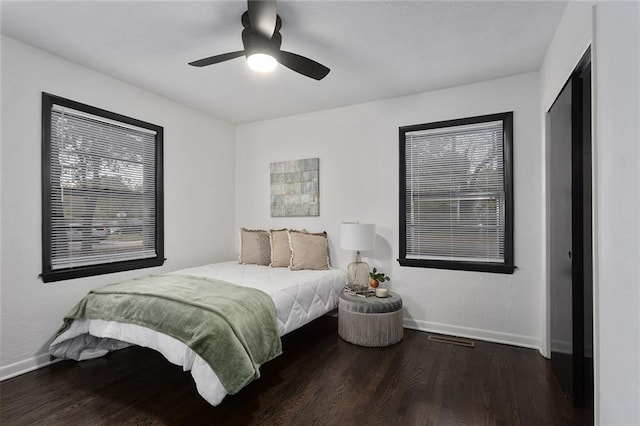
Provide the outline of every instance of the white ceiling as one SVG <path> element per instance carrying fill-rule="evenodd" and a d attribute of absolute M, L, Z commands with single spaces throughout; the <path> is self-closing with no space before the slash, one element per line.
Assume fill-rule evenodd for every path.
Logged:
<path fill-rule="evenodd" d="M 280 1 L 277 5 L 282 21 L 282 49 L 307 56 L 331 68 L 330 74 L 321 82 L 309 79 L 280 66 L 271 74 L 257 74 L 248 69 L 244 58 L 202 68 L 188 67 L 187 62 L 221 53 L 242 49 L 240 16 L 246 9 L 245 1 L 82 1 L 47 1 L 43 2 L 3 1 L 1 7 L 1 31 L 6 35 L 233 123 L 243 123 L 422 92 L 538 70 L 567 3 L 563 1 L 407 1 Z"/>

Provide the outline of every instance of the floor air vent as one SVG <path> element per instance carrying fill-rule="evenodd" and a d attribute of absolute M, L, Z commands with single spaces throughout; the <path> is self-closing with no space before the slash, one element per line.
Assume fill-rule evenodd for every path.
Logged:
<path fill-rule="evenodd" d="M 439 336 L 429 335 L 428 340 L 437 342 L 446 343 L 473 348 L 475 347 L 475 343 L 471 340 L 459 338 L 448 336 Z"/>

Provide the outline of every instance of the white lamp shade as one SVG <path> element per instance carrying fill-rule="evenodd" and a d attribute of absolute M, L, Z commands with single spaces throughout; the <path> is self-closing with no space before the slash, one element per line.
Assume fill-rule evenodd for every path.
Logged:
<path fill-rule="evenodd" d="M 364 251 L 373 249 L 375 241 L 375 224 L 364 224 L 352 222 L 348 222 L 346 223 L 341 223 L 340 234 L 340 248 L 347 250 Z"/>

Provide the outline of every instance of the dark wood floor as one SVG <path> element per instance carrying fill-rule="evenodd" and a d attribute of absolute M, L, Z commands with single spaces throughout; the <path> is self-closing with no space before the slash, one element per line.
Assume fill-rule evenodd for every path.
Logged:
<path fill-rule="evenodd" d="M 261 368 L 262 377 L 234 396 L 227 396 L 220 406 L 212 407 L 198 395 L 190 374 L 171 364 L 155 351 L 136 347 L 126 349 L 99 359 L 83 362 L 65 361 L 6 381 L 1 384 L 1 425 L 102 425 L 137 424 L 194 425 L 198 424 L 233 425 L 255 424 L 268 425 L 582 425 L 591 423 L 589 414 L 576 410 L 565 397 L 551 371 L 549 363 L 534 350 L 481 342 L 470 348 L 429 341 L 426 333 L 407 330 L 401 344 L 386 348 L 362 348 L 342 341 L 337 335 L 336 318 L 324 317 L 283 339 L 284 354 Z"/>

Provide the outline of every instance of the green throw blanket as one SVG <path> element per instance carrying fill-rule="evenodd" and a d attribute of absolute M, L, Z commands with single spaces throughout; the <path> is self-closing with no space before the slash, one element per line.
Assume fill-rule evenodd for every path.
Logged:
<path fill-rule="evenodd" d="M 145 277 L 107 286 L 93 290 L 73 308 L 65 318 L 63 327 L 59 330 L 58 336 L 68 328 L 74 319 L 85 318 L 136 324 L 170 336 L 184 343 L 208 363 L 219 378 L 227 393 L 233 394 L 259 376 L 259 366 L 281 354 L 281 343 L 278 332 L 275 307 L 271 298 L 261 291 L 216 280 L 184 275 L 160 275 Z"/>

